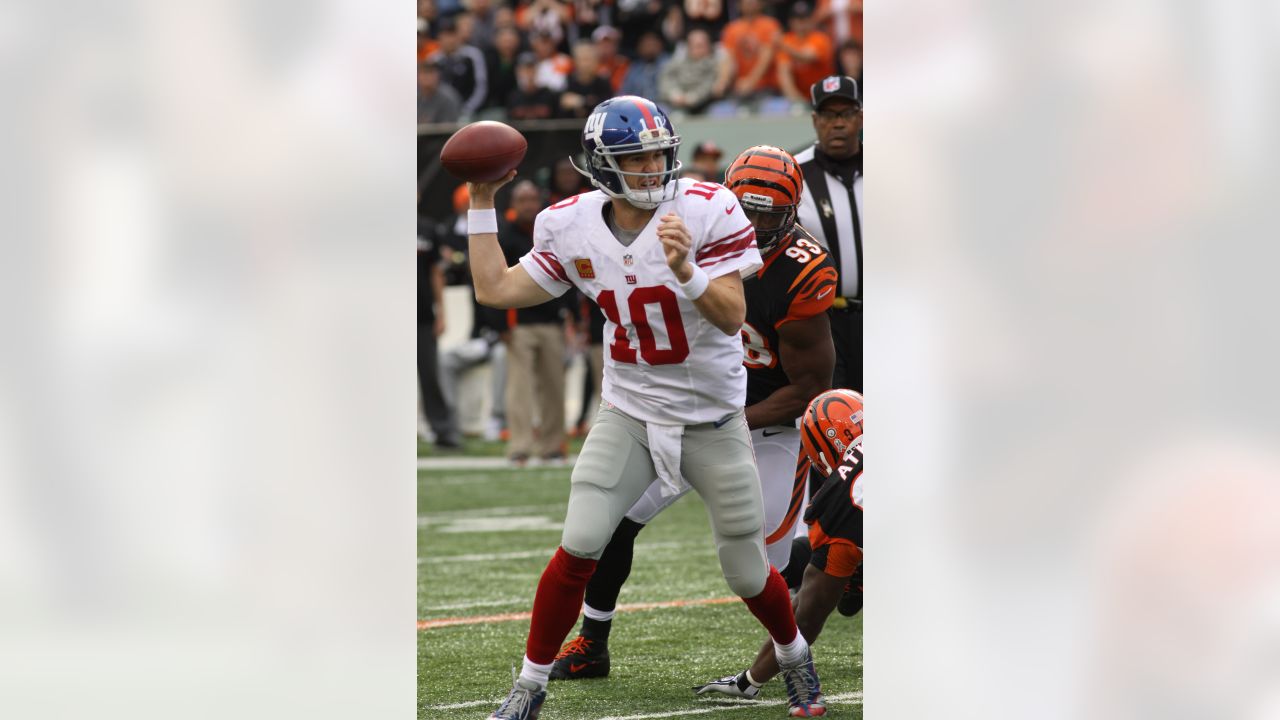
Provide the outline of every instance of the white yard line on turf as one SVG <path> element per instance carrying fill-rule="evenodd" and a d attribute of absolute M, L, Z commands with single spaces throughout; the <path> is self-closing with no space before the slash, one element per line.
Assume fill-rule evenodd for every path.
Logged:
<path fill-rule="evenodd" d="M 487 625 L 500 622 L 529 620 L 532 613 L 526 611 L 483 616 L 473 616 L 417 620 L 417 629 L 421 631 L 447 627 L 483 624 Z M 728 597 L 641 603 L 624 603 L 616 607 L 616 612 L 626 612 L 646 610 L 724 604 L 740 602 L 739 598 L 732 596 Z"/>
<path fill-rule="evenodd" d="M 540 550 L 482 554 L 472 554 L 438 557 L 419 558 L 419 564 L 432 563 L 473 562 L 488 562 L 492 561 L 541 557 L 550 558 L 556 551 L 552 548 Z M 635 547 L 640 550 L 665 549 L 700 546 L 704 543 L 655 542 L 653 543 L 637 543 Z"/>
<path fill-rule="evenodd" d="M 446 710 L 459 709 L 487 705 L 497 705 L 502 702 L 503 698 L 499 698 L 492 700 L 481 700 L 458 703 L 451 704 L 431 705 L 427 705 L 425 709 L 438 710 Z"/>
<path fill-rule="evenodd" d="M 513 465 L 504 457 L 483 457 L 449 456 L 418 458 L 416 467 L 420 470 L 529 470 L 571 469 L 577 455 L 570 455 L 565 463 L 558 465 L 549 465 L 536 462 L 531 462 L 523 467 L 517 467 Z"/>
<path fill-rule="evenodd" d="M 724 711 L 729 711 L 752 707 L 780 706 L 786 704 L 786 700 L 746 700 L 736 701 L 730 698 L 699 698 L 700 702 L 737 703 L 722 706 L 636 715 L 622 716 L 609 716 L 598 720 L 642 720 L 702 714 Z M 480 700 L 449 704 L 429 705 L 425 708 L 433 710 L 452 710 L 501 703 L 501 698 L 490 700 Z M 851 692 L 826 697 L 828 704 L 853 704 L 846 701 L 860 701 L 862 696 L 861 692 Z"/>
<path fill-rule="evenodd" d="M 524 515 L 537 513 L 556 512 L 563 514 L 565 502 L 534 505 L 481 507 L 464 509 L 420 513 L 418 517 L 420 521 L 437 522 L 445 522 L 460 518 L 474 517 L 478 516 L 483 517 L 510 515 Z"/>
<path fill-rule="evenodd" d="M 650 720 L 660 718 L 664 718 L 697 715 L 736 710 L 752 707 L 780 706 L 788 704 L 786 700 L 752 700 L 737 704 L 686 710 L 682 710 L 622 716 L 607 716 L 597 720 Z M 843 704 L 847 701 L 861 701 L 861 693 L 854 692 L 827 696 L 826 700 L 828 704 Z M 724 702 L 726 700 L 704 698 L 703 701 L 718 702 Z"/>

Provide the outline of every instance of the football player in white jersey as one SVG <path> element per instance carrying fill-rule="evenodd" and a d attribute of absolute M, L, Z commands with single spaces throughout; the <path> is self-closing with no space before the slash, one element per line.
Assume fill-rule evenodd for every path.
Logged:
<path fill-rule="evenodd" d="M 802 576 L 806 559 L 797 559 L 795 569 L 788 568 L 796 526 L 803 508 L 809 463 L 797 463 L 801 442 L 797 421 L 811 399 L 830 387 L 836 360 L 828 316 L 838 276 L 831 258 L 795 220 L 804 180 L 796 160 L 782 148 L 762 145 L 745 150 L 730 164 L 724 183 L 738 198 L 754 228 L 764 267 L 743 280 L 747 312 L 742 332 L 748 380 L 746 414 L 764 497 L 766 550 L 770 563 L 784 575 Z M 618 525 L 586 589 L 582 632 L 561 649 L 550 676 L 553 680 L 607 677 L 611 668 L 608 640 L 619 594 L 630 573 L 637 534 L 679 496 L 663 495 L 655 482 Z"/>
<path fill-rule="evenodd" d="M 601 409 L 573 470 L 561 544 L 538 582 L 522 670 L 507 698 L 489 718 L 493 720 L 534 720 L 546 698 L 545 688 L 555 655 L 577 619 L 586 584 L 616 525 L 656 477 L 669 495 L 691 486 L 706 504 L 724 577 L 770 634 L 792 697 L 790 715 L 804 718 L 826 713 L 808 645 L 796 625 L 785 581 L 769 564 L 764 552 L 763 503 L 744 413 L 746 381 L 740 332 L 746 313 L 742 277 L 762 266 L 753 231 L 735 195 L 720 185 L 679 179 L 678 136 L 662 109 L 642 97 L 622 96 L 600 103 L 586 121 L 582 137 L 588 174 L 597 190 L 571 197 L 541 212 L 534 225 L 534 248 L 515 266 L 507 267 L 497 242 L 494 192 L 516 175 L 514 171 L 496 183 L 470 184 L 469 243 L 472 272 L 478 302 L 495 307 L 519 307 L 545 302 L 575 286 L 596 301 L 606 316 L 606 352 Z"/>

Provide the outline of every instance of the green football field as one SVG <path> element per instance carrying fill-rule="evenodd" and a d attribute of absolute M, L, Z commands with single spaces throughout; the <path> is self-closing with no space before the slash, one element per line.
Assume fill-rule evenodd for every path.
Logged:
<path fill-rule="evenodd" d="M 419 718 L 487 718 L 511 688 L 512 667 L 519 669 L 536 582 L 559 541 L 569 486 L 569 468 L 498 468 L 499 460 L 436 456 L 432 461 L 451 465 L 419 470 L 418 507 L 418 698 Z M 698 698 L 691 690 L 692 685 L 746 669 L 766 634 L 741 602 L 731 597 L 718 566 L 704 508 L 694 493 L 678 502 L 639 535 L 632 577 L 623 589 L 610 640 L 612 671 L 607 679 L 552 683 L 541 716 L 544 720 L 630 720 L 708 716 L 730 720 L 786 717 L 786 692 L 780 677 L 767 684 L 757 701 Z M 849 619 L 834 613 L 815 649 L 815 660 L 828 700 L 828 718 L 862 718 L 861 615 Z"/>

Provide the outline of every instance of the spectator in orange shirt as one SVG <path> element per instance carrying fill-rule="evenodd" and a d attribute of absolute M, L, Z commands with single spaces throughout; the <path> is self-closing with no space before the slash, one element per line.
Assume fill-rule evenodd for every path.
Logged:
<path fill-rule="evenodd" d="M 832 42 L 826 34 L 816 31 L 816 23 L 813 16 L 813 9 L 807 2 L 799 2 L 793 7 L 789 21 L 790 31 L 782 36 L 777 59 L 777 76 L 779 88 L 788 99 L 797 102 L 809 101 L 808 90 L 816 82 L 835 73 L 835 68 Z"/>
<path fill-rule="evenodd" d="M 739 99 L 749 99 L 761 93 L 777 92 L 777 81 L 774 59 L 782 32 L 780 23 L 774 18 L 763 14 L 764 0 L 741 0 L 741 16 L 726 26 L 720 42 L 734 60 L 736 76 L 731 93 Z"/>
<path fill-rule="evenodd" d="M 599 26 L 591 35 L 597 51 L 600 73 L 610 84 L 614 94 L 619 94 L 621 86 L 626 75 L 629 65 L 628 59 L 617 52 L 621 34 L 616 28 L 608 26 Z"/>

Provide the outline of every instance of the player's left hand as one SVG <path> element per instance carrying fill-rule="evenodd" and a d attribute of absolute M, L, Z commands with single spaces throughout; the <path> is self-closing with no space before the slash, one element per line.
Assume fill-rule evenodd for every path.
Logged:
<path fill-rule="evenodd" d="M 688 254 L 691 248 L 692 240 L 689 232 L 682 219 L 676 213 L 668 213 L 660 219 L 657 234 L 663 245 L 667 263 L 670 268 L 681 283 L 688 282 L 693 274 L 693 268 L 688 262 Z"/>

